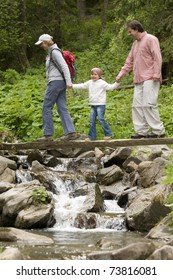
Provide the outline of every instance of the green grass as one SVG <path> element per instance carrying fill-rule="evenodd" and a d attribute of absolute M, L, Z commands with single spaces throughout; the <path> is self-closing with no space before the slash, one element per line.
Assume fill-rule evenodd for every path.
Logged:
<path fill-rule="evenodd" d="M 43 67 L 39 69 L 30 69 L 25 75 L 10 83 L 8 78 L 8 82 L 0 86 L 0 100 L 1 104 L 0 109 L 0 138 L 5 132 L 5 138 L 8 142 L 8 137 L 6 135 L 10 135 L 10 142 L 12 138 L 19 141 L 31 141 L 41 136 L 42 136 L 42 105 L 47 82 L 45 76 Z M 107 99 L 105 119 L 106 119 L 112 130 L 115 138 L 122 139 L 130 138 L 130 136 L 133 132 L 133 125 L 131 115 L 131 110 L 133 94 L 133 89 L 120 89 L 122 90 L 108 91 L 107 94 Z M 76 132 L 87 134 L 89 129 L 89 123 L 90 107 L 88 103 L 88 92 L 84 90 L 75 91 L 71 90 L 67 90 L 67 104 L 76 128 Z M 171 137 L 173 134 L 173 116 L 172 112 L 173 104 L 172 85 L 167 86 L 162 86 L 159 95 L 158 103 L 161 120 L 163 121 L 166 129 L 166 136 Z M 63 135 L 63 130 L 60 119 L 56 111 L 56 107 L 54 107 L 53 114 L 55 130 L 55 138 Z M 83 72 L 83 82 L 89 79 L 88 73 L 83 70 L 78 68 L 78 75 L 75 83 L 81 82 L 81 76 Z M 104 135 L 101 126 L 97 122 L 97 139 L 103 139 Z M 106 80 L 111 84 L 115 81 L 107 74 L 108 78 Z"/>

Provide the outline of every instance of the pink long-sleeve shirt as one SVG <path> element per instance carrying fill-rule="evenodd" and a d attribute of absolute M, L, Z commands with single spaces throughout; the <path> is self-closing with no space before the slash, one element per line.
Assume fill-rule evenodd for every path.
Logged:
<path fill-rule="evenodd" d="M 134 83 L 140 83 L 147 80 L 152 79 L 158 79 L 162 80 L 161 68 L 162 66 L 162 58 L 160 49 L 160 45 L 158 39 L 154 36 L 146 32 L 142 32 L 140 38 L 137 40 L 135 40 L 129 53 L 124 65 L 121 69 L 121 70 L 117 76 L 116 79 L 120 79 L 123 77 L 133 69 L 134 79 Z"/>

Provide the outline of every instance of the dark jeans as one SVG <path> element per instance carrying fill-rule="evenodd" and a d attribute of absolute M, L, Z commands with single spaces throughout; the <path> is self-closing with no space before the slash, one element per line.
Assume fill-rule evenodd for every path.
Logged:
<path fill-rule="evenodd" d="M 99 122 L 101 125 L 104 131 L 104 135 L 107 136 L 112 136 L 112 132 L 108 124 L 104 118 L 105 112 L 105 105 L 98 105 L 94 106 L 91 106 L 90 117 L 90 129 L 88 135 L 89 138 L 95 140 L 97 136 L 96 135 L 96 118 L 98 117 Z"/>
<path fill-rule="evenodd" d="M 52 135 L 54 134 L 53 115 L 52 111 L 55 103 L 57 107 L 57 111 L 61 120 L 65 135 L 69 133 L 71 133 L 75 132 L 74 124 L 73 123 L 70 114 L 66 105 L 66 86 L 64 81 L 62 80 L 54 80 L 56 81 L 51 81 L 48 85 L 46 90 L 43 105 L 42 115 L 43 123 L 43 129 L 44 135 Z"/>

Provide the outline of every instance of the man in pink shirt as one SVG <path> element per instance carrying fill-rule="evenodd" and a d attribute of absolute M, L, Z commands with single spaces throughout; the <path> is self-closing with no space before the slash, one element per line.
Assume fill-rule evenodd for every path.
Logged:
<path fill-rule="evenodd" d="M 134 126 L 135 134 L 131 136 L 132 139 L 147 138 L 151 138 L 164 137 L 165 129 L 162 122 L 161 122 L 157 106 L 159 89 L 160 89 L 160 84 L 162 80 L 161 68 L 162 66 L 162 58 L 158 39 L 154 36 L 144 31 L 143 27 L 139 21 L 134 20 L 127 24 L 128 33 L 135 39 L 124 65 L 119 73 L 116 78 L 117 83 L 127 74 L 132 70 L 134 75 L 134 92 L 132 108 L 132 118 Z"/>

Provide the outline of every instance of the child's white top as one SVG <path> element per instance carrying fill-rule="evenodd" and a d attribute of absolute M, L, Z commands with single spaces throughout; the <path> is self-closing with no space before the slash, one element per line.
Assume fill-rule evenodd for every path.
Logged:
<path fill-rule="evenodd" d="M 89 104 L 92 105 L 105 105 L 106 103 L 106 91 L 109 90 L 111 91 L 115 89 L 119 86 L 119 83 L 115 82 L 114 84 L 109 84 L 105 81 L 101 79 L 99 79 L 95 81 L 91 80 L 88 81 L 80 84 L 73 84 L 73 89 L 77 90 L 80 89 L 88 89 L 89 91 Z"/>

